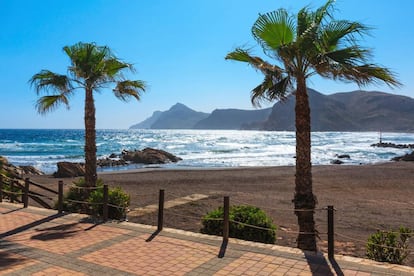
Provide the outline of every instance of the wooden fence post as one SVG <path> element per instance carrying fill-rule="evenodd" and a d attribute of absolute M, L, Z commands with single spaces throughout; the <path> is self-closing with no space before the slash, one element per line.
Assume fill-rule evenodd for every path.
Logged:
<path fill-rule="evenodd" d="M 63 181 L 61 180 L 59 180 L 58 185 L 58 214 L 62 214 L 63 210 Z"/>
<path fill-rule="evenodd" d="M 3 175 L 0 174 L 0 203 L 2 202 L 3 198 Z"/>
<path fill-rule="evenodd" d="M 15 183 L 14 181 L 10 181 L 10 190 L 11 192 L 9 198 L 10 198 L 10 202 L 13 203 L 14 203 L 14 199 L 15 195 L 13 194 L 14 190 Z"/>
<path fill-rule="evenodd" d="M 106 221 L 108 220 L 108 185 L 105 184 L 103 188 L 104 188 L 103 191 L 103 220 Z"/>
<path fill-rule="evenodd" d="M 328 220 L 328 258 L 330 259 L 334 259 L 334 207 L 332 206 L 328 206 L 327 210 Z"/>
<path fill-rule="evenodd" d="M 28 207 L 28 203 L 29 197 L 28 198 L 29 190 L 30 180 L 29 178 L 25 178 L 24 194 L 23 192 L 22 196 L 22 200 L 24 205 L 24 208 L 27 208 Z"/>
<path fill-rule="evenodd" d="M 229 196 L 225 196 L 224 199 L 223 205 L 224 210 L 223 219 L 223 242 L 226 242 L 227 244 L 229 237 L 229 213 L 230 201 Z"/>
<path fill-rule="evenodd" d="M 164 200 L 165 192 L 162 188 L 160 191 L 159 189 L 159 203 L 158 214 L 158 218 L 157 231 L 161 231 L 163 228 L 164 209 Z"/>

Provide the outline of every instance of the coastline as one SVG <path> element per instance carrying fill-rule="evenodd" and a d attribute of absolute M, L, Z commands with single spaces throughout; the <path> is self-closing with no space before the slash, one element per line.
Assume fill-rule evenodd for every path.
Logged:
<path fill-rule="evenodd" d="M 223 204 L 223 196 L 230 196 L 230 204 L 245 204 L 260 207 L 270 216 L 279 228 L 277 232 L 277 245 L 295 247 L 296 235 L 291 233 L 297 231 L 297 222 L 294 214 L 292 200 L 294 192 L 294 185 L 295 166 L 282 166 L 278 167 L 188 168 L 155 168 L 101 173 L 97 176 L 110 186 L 120 187 L 131 196 L 130 210 L 158 204 L 158 191 L 164 188 L 166 201 L 195 194 L 207 195 L 207 198 L 165 210 L 165 227 L 180 229 L 196 232 L 201 228 L 201 216 Z M 366 239 L 379 229 L 383 230 L 398 229 L 401 225 L 414 229 L 414 162 L 387 162 L 379 164 L 359 165 L 321 165 L 313 166 L 313 188 L 318 200 L 315 221 L 321 234 L 320 249 L 325 250 L 326 214 L 325 207 L 332 204 L 336 211 L 335 215 L 336 249 L 338 254 L 365 257 Z M 58 180 L 63 180 L 67 189 L 75 179 L 71 178 L 58 179 L 48 175 L 32 177 L 36 183 L 47 184 L 56 189 Z M 135 216 L 132 211 L 128 216 L 129 221 L 145 224 L 156 225 L 156 213 Z M 410 255 L 407 264 L 414 266 L 414 256 Z M 414 239 L 409 248 L 414 248 Z"/>

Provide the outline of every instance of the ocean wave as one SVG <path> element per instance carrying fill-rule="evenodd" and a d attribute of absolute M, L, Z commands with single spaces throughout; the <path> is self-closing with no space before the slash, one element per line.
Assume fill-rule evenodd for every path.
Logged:
<path fill-rule="evenodd" d="M 146 147 L 151 147 L 166 150 L 185 159 L 176 164 L 170 164 L 166 166 L 211 167 L 260 166 L 271 166 L 294 165 L 295 161 L 295 133 L 286 131 L 281 132 L 259 131 L 201 130 L 97 130 L 98 157 L 105 157 L 113 153 L 119 154 L 123 150 L 142 149 Z M 83 161 L 84 132 L 80 130 L 0 130 L 0 155 L 6 156 L 12 163 L 27 165 L 33 165 L 37 168 L 47 172 L 56 170 L 56 163 L 62 161 L 78 162 Z M 312 136 L 312 163 L 316 165 L 328 164 L 340 154 L 348 154 L 352 157 L 344 162 L 348 164 L 368 164 L 387 161 L 396 156 L 405 154 L 411 150 L 384 148 L 376 148 L 369 146 L 379 141 L 379 132 L 314 132 Z M 414 133 L 382 133 L 382 141 L 403 144 L 409 144 L 414 143 Z"/>

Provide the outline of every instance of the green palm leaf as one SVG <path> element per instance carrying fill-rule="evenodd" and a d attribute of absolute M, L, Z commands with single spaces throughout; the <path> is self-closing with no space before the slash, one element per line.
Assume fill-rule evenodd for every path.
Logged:
<path fill-rule="evenodd" d="M 140 100 L 140 96 L 141 92 L 145 92 L 145 90 L 146 86 L 144 82 L 140 81 L 133 81 L 128 80 L 124 81 L 118 82 L 116 87 L 113 91 L 116 97 L 124 101 L 128 100 L 132 97 L 138 100 Z"/>
<path fill-rule="evenodd" d="M 59 94 L 61 95 L 52 95 L 44 96 L 39 98 L 36 103 L 36 107 L 37 111 L 41 114 L 45 114 L 48 112 L 55 110 L 60 104 L 64 104 L 69 110 L 69 105 L 68 98 L 63 94 Z"/>
<path fill-rule="evenodd" d="M 287 12 L 287 11 L 283 9 L 279 9 L 279 10 L 261 15 L 259 17 L 252 27 L 252 32 L 253 36 L 256 40 L 264 49 L 269 51 L 276 50 L 281 46 L 291 43 L 293 41 L 295 34 L 295 27 L 294 22 Z"/>

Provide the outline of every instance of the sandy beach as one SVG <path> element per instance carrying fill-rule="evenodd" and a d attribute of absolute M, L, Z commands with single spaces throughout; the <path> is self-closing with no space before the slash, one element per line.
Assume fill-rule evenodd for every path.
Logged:
<path fill-rule="evenodd" d="M 130 171 L 121 171 L 100 173 L 99 177 L 108 185 L 121 187 L 131 195 L 131 211 L 128 217 L 129 221 L 156 225 L 156 212 L 141 214 L 133 209 L 157 203 L 159 190 L 164 188 L 166 201 L 195 194 L 205 195 L 204 199 L 194 201 L 166 209 L 165 214 L 165 226 L 198 232 L 201 226 L 200 218 L 209 211 L 222 205 L 224 195 L 229 195 L 231 204 L 248 204 L 260 207 L 273 218 L 274 223 L 279 226 L 277 244 L 294 247 L 297 228 L 296 217 L 293 212 L 294 167 L 246 167 L 244 168 L 208 169 L 146 169 Z M 401 225 L 414 229 L 414 163 L 403 162 L 355 166 L 313 166 L 314 192 L 319 200 L 315 215 L 317 227 L 321 240 L 319 244 L 323 251 L 326 247 L 326 206 L 333 205 L 335 209 L 336 253 L 365 257 L 365 244 L 368 236 L 378 230 L 398 229 Z M 31 177 L 33 181 L 55 187 L 59 179 L 48 176 Z M 414 256 L 412 253 L 406 263 L 414 266 Z M 62 179 L 67 187 L 72 184 L 73 179 Z M 414 243 L 411 241 L 410 248 L 414 250 Z"/>

